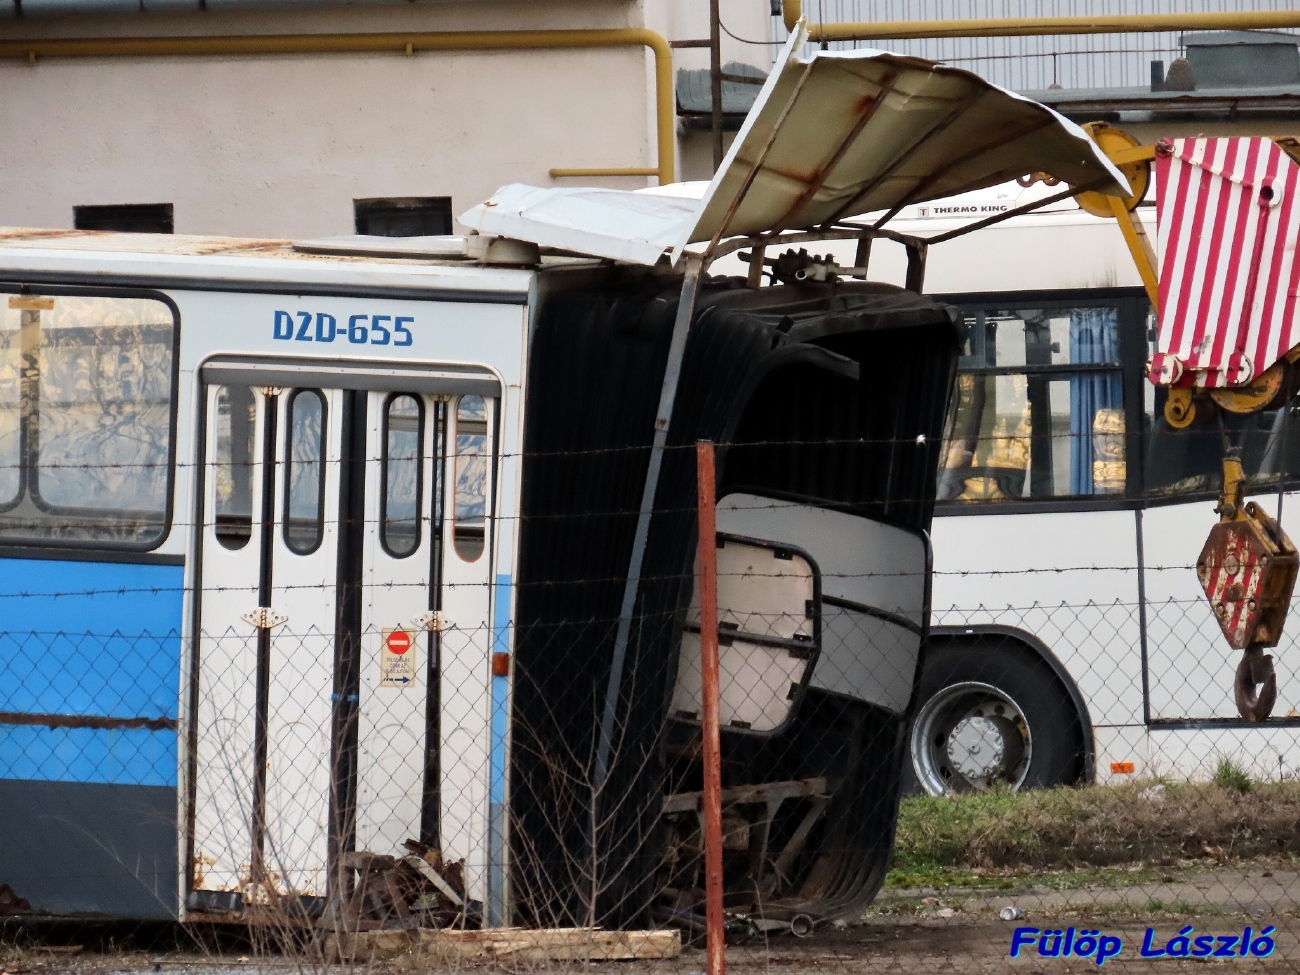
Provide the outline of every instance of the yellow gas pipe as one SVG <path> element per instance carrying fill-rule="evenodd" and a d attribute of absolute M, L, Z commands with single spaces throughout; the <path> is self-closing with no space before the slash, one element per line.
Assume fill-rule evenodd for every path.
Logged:
<path fill-rule="evenodd" d="M 33 63 L 43 58 L 376 53 L 412 54 L 418 51 L 470 51 L 564 49 L 610 47 L 647 47 L 655 59 L 657 166 L 550 170 L 551 177 L 657 175 L 660 184 L 674 182 L 674 98 L 671 49 L 664 36 L 645 28 L 608 29 L 421 32 L 165 37 L 43 39 L 0 40 L 0 58 L 20 58 Z"/>

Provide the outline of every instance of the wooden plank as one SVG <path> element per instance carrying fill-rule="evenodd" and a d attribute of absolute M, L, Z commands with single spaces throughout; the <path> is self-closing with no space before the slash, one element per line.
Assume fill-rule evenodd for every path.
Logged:
<path fill-rule="evenodd" d="M 445 959 L 507 959 L 520 962 L 538 962 L 568 960 L 600 961 L 675 958 L 681 951 L 680 933 L 676 930 L 608 931 L 582 928 L 545 929 L 500 928 L 480 930 L 422 929 L 415 931 L 390 930 L 332 935 L 327 939 L 327 953 L 348 962 L 384 960 L 406 955 L 432 960 Z"/>
<path fill-rule="evenodd" d="M 481 932 L 421 931 L 421 942 L 434 946 L 434 951 L 444 945 L 457 945 L 461 957 L 506 958 L 517 961 L 662 959 L 676 957 L 682 948 L 678 931 L 606 931 L 586 929 L 490 929 Z"/>

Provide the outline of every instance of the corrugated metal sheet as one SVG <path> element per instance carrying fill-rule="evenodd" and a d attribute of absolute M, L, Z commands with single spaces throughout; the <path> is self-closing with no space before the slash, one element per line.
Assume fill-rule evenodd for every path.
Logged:
<path fill-rule="evenodd" d="M 722 109 L 725 114 L 746 114 L 750 109 L 766 78 L 766 72 L 746 64 L 729 62 L 723 66 L 722 93 Z M 711 73 L 708 68 L 695 70 L 679 69 L 676 78 L 676 94 L 678 114 L 682 116 L 699 115 L 709 115 L 712 109 Z"/>
<path fill-rule="evenodd" d="M 1157 58 L 1168 62 L 1182 54 L 1180 33 L 1173 32 L 1150 33 L 993 38 L 963 38 L 920 40 L 889 40 L 879 45 L 890 50 L 956 65 L 973 71 L 1006 88 L 1021 91 L 1044 89 L 1056 83 L 1069 89 L 1143 85 L 1149 82 L 1149 62 Z M 805 0 L 804 9 L 810 21 L 830 23 L 968 18 L 1001 18 L 1269 11 L 1294 9 L 1294 0 Z M 779 18 L 773 18 L 773 39 L 783 41 L 787 35 Z M 770 58 L 766 50 L 755 45 L 753 62 L 760 65 Z M 832 45 L 849 50 L 855 44 Z"/>

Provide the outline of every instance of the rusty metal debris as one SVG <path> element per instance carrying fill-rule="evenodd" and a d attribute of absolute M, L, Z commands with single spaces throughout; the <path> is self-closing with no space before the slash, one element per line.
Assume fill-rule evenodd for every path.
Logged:
<path fill-rule="evenodd" d="M 824 777 L 726 788 L 722 790 L 724 864 L 736 875 L 746 878 L 729 898 L 728 933 L 739 935 L 787 928 L 797 935 L 820 920 L 805 913 L 790 880 L 795 859 L 804 852 L 809 836 L 822 818 L 839 783 Z M 673 832 L 661 871 L 660 921 L 695 928 L 702 920 L 703 891 L 701 885 L 702 849 L 701 792 L 683 792 L 664 797 L 663 813 Z M 779 832 L 782 841 L 779 845 L 772 840 Z"/>
<path fill-rule="evenodd" d="M 439 928 L 479 921 L 476 911 L 467 910 L 464 879 L 464 860 L 444 863 L 440 849 L 407 839 L 408 855 L 399 857 L 363 851 L 346 854 L 341 859 L 343 869 L 357 872 L 356 881 L 344 903 L 342 913 L 345 923 L 354 930 L 363 931 L 387 927 L 409 928 L 426 927 Z"/>

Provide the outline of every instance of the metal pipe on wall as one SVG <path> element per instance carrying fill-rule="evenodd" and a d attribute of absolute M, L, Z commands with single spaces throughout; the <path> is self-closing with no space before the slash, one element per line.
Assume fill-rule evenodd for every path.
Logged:
<path fill-rule="evenodd" d="M 0 40 L 0 58 L 20 58 L 33 63 L 42 58 L 55 58 L 377 53 L 413 54 L 419 51 L 547 50 L 608 47 L 644 47 L 650 50 L 655 60 L 657 166 L 653 167 L 631 167 L 551 169 L 550 176 L 626 176 L 657 175 L 661 185 L 675 181 L 674 97 L 671 50 L 665 37 L 647 28 L 614 28 L 608 29 L 362 33 L 172 37 L 74 38 Z"/>
<path fill-rule="evenodd" d="M 893 39 L 920 39 L 954 37 L 1037 36 L 1067 34 L 1134 33 L 1180 30 L 1238 30 L 1291 28 L 1300 27 L 1300 10 L 1283 11 L 1125 15 L 1033 18 L 921 20 L 909 21 L 809 24 L 809 41 L 818 42 Z M 792 31 L 802 15 L 802 0 L 782 0 L 782 14 L 787 29 Z"/>

